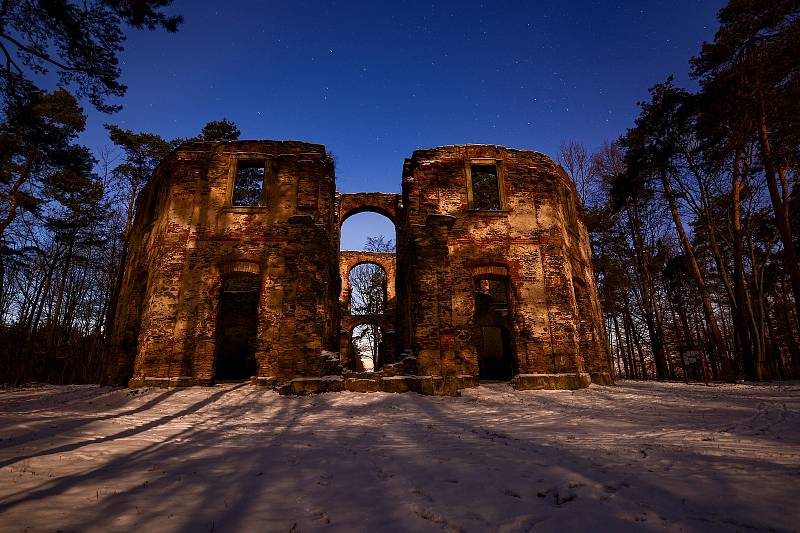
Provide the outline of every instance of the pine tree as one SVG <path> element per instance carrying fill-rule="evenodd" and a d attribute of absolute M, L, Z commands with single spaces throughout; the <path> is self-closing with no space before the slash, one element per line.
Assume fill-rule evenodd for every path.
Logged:
<path fill-rule="evenodd" d="M 797 315 L 800 319 L 800 267 L 794 233 L 790 220 L 789 207 L 791 202 L 792 180 L 796 179 L 800 166 L 797 147 L 800 143 L 800 0 L 732 0 L 718 13 L 721 26 L 712 43 L 705 43 L 699 56 L 692 60 L 693 70 L 692 74 L 700 80 L 703 89 L 713 93 L 716 98 L 731 101 L 727 108 L 735 113 L 751 114 L 754 119 L 751 125 L 757 139 L 775 220 L 784 249 L 784 267 L 791 280 Z"/>
<path fill-rule="evenodd" d="M 182 21 L 181 16 L 167 16 L 162 10 L 171 4 L 171 0 L 89 0 L 85 1 L 59 0 L 39 1 L 33 0 L 0 1 L 0 51 L 4 60 L 4 68 L 0 68 L 0 84 L 7 95 L 15 92 L 20 83 L 31 83 L 30 75 L 42 75 L 53 69 L 57 72 L 60 87 L 74 86 L 78 97 L 86 96 L 96 108 L 107 113 L 118 110 L 120 106 L 106 103 L 107 96 L 123 96 L 127 87 L 119 81 L 121 73 L 116 55 L 123 50 L 123 23 L 138 29 L 153 29 L 160 27 L 173 33 Z"/>

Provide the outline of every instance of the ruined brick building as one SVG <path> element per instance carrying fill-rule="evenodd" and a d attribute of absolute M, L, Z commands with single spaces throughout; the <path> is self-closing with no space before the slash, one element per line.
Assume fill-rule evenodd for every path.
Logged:
<path fill-rule="evenodd" d="M 235 141 L 184 144 L 163 161 L 139 197 L 113 333 L 109 372 L 111 380 L 135 386 L 209 385 L 221 379 L 247 379 L 291 394 L 332 390 L 419 392 L 450 395 L 483 379 L 505 379 L 518 388 L 576 388 L 612 382 L 601 313 L 592 272 L 589 241 L 575 189 L 562 169 L 543 154 L 489 145 L 447 146 L 414 152 L 403 164 L 402 193 L 336 193 L 333 162 L 323 146 L 291 141 Z M 397 253 L 339 252 L 339 230 L 348 216 L 365 211 L 378 212 L 395 222 Z M 387 305 L 372 317 L 350 313 L 348 272 L 364 262 L 379 264 L 387 273 Z M 362 372 L 349 335 L 354 327 L 365 321 L 379 323 L 385 332 L 381 348 L 386 363 L 376 372 Z"/>

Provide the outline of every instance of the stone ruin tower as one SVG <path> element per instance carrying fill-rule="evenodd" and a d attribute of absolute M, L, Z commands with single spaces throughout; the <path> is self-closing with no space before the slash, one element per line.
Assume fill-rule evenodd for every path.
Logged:
<path fill-rule="evenodd" d="M 347 390 L 451 394 L 487 379 L 510 381 L 515 388 L 576 388 L 613 382 L 591 263 L 590 243 L 575 189 L 562 169 L 543 154 L 491 145 L 448 146 L 416 151 L 404 163 L 401 194 L 373 193 L 336 194 L 333 162 L 322 145 L 290 141 L 187 142 L 165 159 L 139 197 L 113 328 L 107 375 L 111 381 L 132 386 L 210 385 L 223 379 L 249 379 L 253 383 L 275 387 L 284 394 Z M 339 229 L 347 217 L 367 210 L 388 216 L 396 226 L 397 252 L 339 252 Z M 379 314 L 367 317 L 351 314 L 349 270 L 368 261 L 385 270 L 387 303 Z M 385 333 L 381 345 L 383 364 L 373 372 L 364 372 L 350 337 L 353 327 L 366 320 L 380 324 Z"/>

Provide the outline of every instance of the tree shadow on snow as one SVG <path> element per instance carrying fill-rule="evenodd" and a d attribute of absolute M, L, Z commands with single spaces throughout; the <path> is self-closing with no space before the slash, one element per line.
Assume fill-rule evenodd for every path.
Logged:
<path fill-rule="evenodd" d="M 553 440 L 542 428 L 535 409 L 569 413 L 569 402 L 556 394 L 541 396 L 513 395 L 504 399 L 427 397 L 416 395 L 334 393 L 307 397 L 283 397 L 263 389 L 238 387 L 223 389 L 177 412 L 100 439 L 69 444 L 30 455 L 69 454 L 84 446 L 140 437 L 145 444 L 119 453 L 76 474 L 45 481 L 33 490 L 15 492 L 0 501 L 0 513 L 12 511 L 18 506 L 45 505 L 76 489 L 97 490 L 97 500 L 69 515 L 64 524 L 48 524 L 63 529 L 133 528 L 209 531 L 304 529 L 331 526 L 345 530 L 474 529 L 525 529 L 555 518 L 563 525 L 589 514 L 607 527 L 632 526 L 641 510 L 654 511 L 650 502 L 658 502 L 667 520 L 705 520 L 716 513 L 713 502 L 704 500 L 705 493 L 729 498 L 745 514 L 763 504 L 749 494 L 750 501 L 716 472 L 716 461 L 743 470 L 775 470 L 775 463 L 731 456 L 714 458 L 687 450 L 680 460 L 699 466 L 696 473 L 678 489 L 661 482 L 658 463 L 648 467 L 616 458 L 612 464 L 601 451 L 615 445 L 613 441 L 593 442 L 591 434 L 573 443 Z M 509 407 L 512 399 L 528 403 L 521 412 Z M 167 427 L 175 429 L 168 435 L 147 435 Z"/>

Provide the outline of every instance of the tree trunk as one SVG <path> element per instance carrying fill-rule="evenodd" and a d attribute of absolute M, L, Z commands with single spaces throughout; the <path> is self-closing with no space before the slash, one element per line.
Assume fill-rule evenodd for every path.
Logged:
<path fill-rule="evenodd" d="M 109 295 L 109 299 L 105 321 L 105 345 L 106 357 L 109 356 L 110 343 L 117 309 L 117 302 L 121 293 L 123 283 L 126 264 L 129 251 L 129 242 L 134 220 L 136 199 L 137 199 L 139 186 L 142 182 L 142 173 L 137 173 L 136 177 L 131 183 L 131 191 L 128 201 L 125 227 L 123 232 L 122 245 L 119 260 L 116 266 L 116 275 L 112 289 Z M 105 376 L 101 383 L 105 385 Z"/>
<path fill-rule="evenodd" d="M 706 286 L 704 277 L 699 267 L 694 250 L 687 236 L 683 226 L 681 216 L 678 210 L 668 175 L 663 170 L 660 174 L 665 197 L 668 203 L 677 232 L 684 252 L 689 260 L 690 272 L 697 286 L 702 302 L 706 322 L 718 357 L 723 360 L 726 358 L 726 348 L 712 307 L 708 290 Z"/>
<path fill-rule="evenodd" d="M 784 267 L 790 277 L 795 306 L 797 311 L 796 315 L 800 318 L 800 267 L 797 260 L 797 255 L 789 219 L 789 210 L 788 185 L 783 171 L 776 166 L 773 155 L 769 137 L 763 92 L 757 92 L 758 132 L 759 141 L 766 180 L 775 217 L 775 221 L 784 249 Z M 778 187 L 778 178 L 781 182 L 781 187 L 784 193 L 782 197 Z"/>
<path fill-rule="evenodd" d="M 741 221 L 740 203 L 741 199 L 740 162 L 740 152 L 737 151 L 733 165 L 731 181 L 732 201 L 730 214 L 732 225 L 734 272 L 734 299 L 733 303 L 735 327 L 734 332 L 735 340 L 740 351 L 743 370 L 747 379 L 754 379 L 756 374 L 755 358 L 753 352 L 753 345 L 750 335 L 750 325 L 748 317 L 748 298 L 745 281 L 744 270 L 744 248 Z"/>
<path fill-rule="evenodd" d="M 618 321 L 616 314 L 612 312 L 612 316 L 615 333 L 617 350 L 618 356 L 618 367 L 620 358 L 624 364 L 625 374 L 625 378 L 630 378 L 630 373 L 627 360 L 624 356 L 621 346 L 621 338 L 620 329 Z"/>
<path fill-rule="evenodd" d="M 668 369 L 667 365 L 660 319 L 655 299 L 654 291 L 650 269 L 650 260 L 646 257 L 637 215 L 634 205 L 633 209 L 628 208 L 628 216 L 633 244 L 635 264 L 638 272 L 640 290 L 645 321 L 647 326 L 656 367 L 657 380 L 668 379 Z"/>
<path fill-rule="evenodd" d="M 628 332 L 628 337 L 631 337 L 637 349 L 638 359 L 642 379 L 648 379 L 648 375 L 644 358 L 643 352 L 637 331 L 636 331 L 630 311 L 629 300 L 626 295 L 624 299 L 625 306 L 624 307 L 624 321 L 627 334 Z"/>
<path fill-rule="evenodd" d="M 787 300 L 786 295 L 785 278 L 781 278 L 780 291 L 776 291 L 776 297 L 781 303 L 780 307 L 782 311 L 781 316 L 785 330 L 786 343 L 791 357 L 792 365 L 792 377 L 800 377 L 800 347 L 797 342 L 795 337 L 793 325 L 795 321 L 791 315 L 791 309 Z"/>
<path fill-rule="evenodd" d="M 0 221 L 0 243 L 2 243 L 5 232 L 16 217 L 18 206 L 19 208 L 19 200 L 18 196 L 19 190 L 28 179 L 34 163 L 35 153 L 31 151 L 25 161 L 20 171 L 20 173 L 7 194 L 8 200 L 8 205 L 6 214 Z M 0 276 L 0 294 L 3 294 L 4 288 L 4 276 Z"/>

